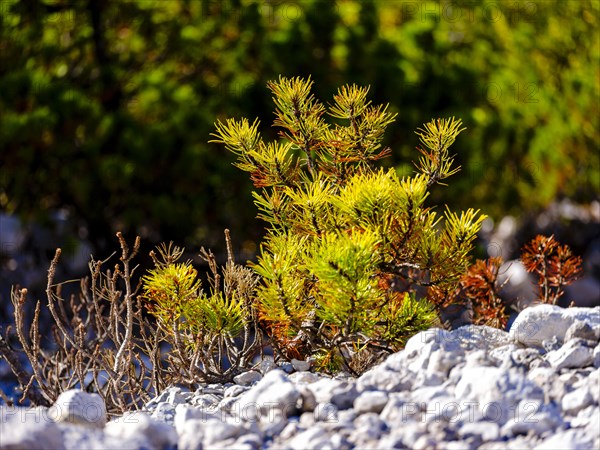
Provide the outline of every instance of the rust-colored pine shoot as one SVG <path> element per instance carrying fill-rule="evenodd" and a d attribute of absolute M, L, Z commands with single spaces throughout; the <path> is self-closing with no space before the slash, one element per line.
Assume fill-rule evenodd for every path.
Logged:
<path fill-rule="evenodd" d="M 538 277 L 538 285 L 540 290 L 539 299 L 543 303 L 556 305 L 558 301 L 564 293 L 564 288 L 572 283 L 580 277 L 582 273 L 582 262 L 581 257 L 574 256 L 568 245 L 561 245 L 556 241 L 553 235 L 549 237 L 541 235 L 539 235 L 523 247 L 521 260 L 528 272 L 535 273 Z"/>
<path fill-rule="evenodd" d="M 477 260 L 467 271 L 461 279 L 461 285 L 467 298 L 472 302 L 474 315 L 474 324 L 481 325 L 486 325 L 502 329 L 505 328 L 508 320 L 508 315 L 499 293 L 502 287 L 499 283 L 498 278 L 499 270 L 503 262 L 502 257 L 492 257 L 485 260 Z"/>

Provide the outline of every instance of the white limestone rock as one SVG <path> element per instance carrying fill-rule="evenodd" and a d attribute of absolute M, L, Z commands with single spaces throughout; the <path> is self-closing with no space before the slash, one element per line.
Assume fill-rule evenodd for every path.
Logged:
<path fill-rule="evenodd" d="M 264 375 L 270 371 L 278 369 L 277 365 L 271 357 L 265 357 L 265 359 L 261 360 L 260 364 L 259 365 L 258 370 Z"/>
<path fill-rule="evenodd" d="M 123 442 L 131 443 L 139 448 L 144 448 L 150 450 L 154 449 L 159 450 L 176 446 L 178 441 L 178 437 L 174 427 L 165 423 L 156 420 L 146 413 L 139 411 L 135 411 L 123 415 L 107 423 L 105 427 L 105 432 L 107 436 L 113 437 Z"/>
<path fill-rule="evenodd" d="M 415 380 L 415 374 L 402 367 L 397 367 L 398 370 L 391 370 L 391 365 L 373 367 L 358 378 L 356 385 L 359 392 L 371 390 L 379 390 L 389 392 L 396 392 L 407 391 L 411 389 Z"/>
<path fill-rule="evenodd" d="M 582 430 L 574 429 L 567 430 L 562 430 L 552 434 L 534 447 L 534 450 L 588 450 L 598 448 L 598 439 L 594 440 L 595 439 Z"/>
<path fill-rule="evenodd" d="M 600 307 L 590 308 L 575 307 L 571 308 L 562 308 L 558 306 L 545 304 L 525 308 L 517 317 L 510 328 L 509 334 L 514 341 L 529 346 L 542 346 L 543 341 L 550 340 L 555 337 L 561 342 L 564 341 L 566 333 L 570 326 L 577 321 L 585 322 L 594 330 L 600 329 Z"/>
<path fill-rule="evenodd" d="M 560 411 L 554 404 L 545 404 L 538 400 L 526 398 L 520 401 L 512 416 L 501 429 L 503 436 L 512 437 L 521 434 L 541 436 L 546 436 L 555 431 L 563 425 L 563 420 L 561 416 Z"/>
<path fill-rule="evenodd" d="M 237 397 L 249 390 L 249 387 L 245 386 L 237 385 L 234 385 L 227 387 L 224 392 L 224 399 Z"/>
<path fill-rule="evenodd" d="M 386 405 L 380 414 L 380 417 L 393 429 L 395 425 L 402 423 L 415 422 L 419 420 L 420 416 L 420 405 L 415 402 L 411 402 L 400 394 L 391 393 Z"/>
<path fill-rule="evenodd" d="M 587 367 L 593 365 L 593 349 L 584 344 L 586 342 L 579 339 L 574 339 L 569 341 L 564 345 L 558 349 L 549 352 L 545 355 L 545 359 L 550 363 L 550 365 L 558 370 L 566 368 L 578 368 Z"/>
<path fill-rule="evenodd" d="M 54 422 L 48 418 L 48 412 L 46 408 L 35 408 L 9 407 L 4 405 L 0 405 L 0 448 L 7 450 L 54 450 L 66 448 L 61 428 Z"/>
<path fill-rule="evenodd" d="M 575 415 L 581 410 L 594 403 L 592 395 L 588 386 L 583 386 L 569 393 L 562 398 L 561 405 L 563 411 L 571 415 Z"/>
<path fill-rule="evenodd" d="M 467 439 L 470 437 L 476 436 L 479 442 L 492 442 L 500 439 L 500 428 L 497 423 L 489 421 L 481 421 L 473 422 L 467 421 L 459 427 L 458 433 L 461 438 Z"/>
<path fill-rule="evenodd" d="M 107 414 L 104 401 L 100 395 L 93 393 L 88 393 L 77 389 L 73 389 L 63 392 L 59 396 L 53 405 L 48 411 L 48 417 L 54 421 L 84 425 L 101 428 L 107 423 Z"/>
<path fill-rule="evenodd" d="M 447 375 L 450 369 L 465 359 L 465 352 L 460 343 L 459 338 L 451 333 L 444 330 L 433 329 L 418 333 L 409 339 L 406 345 L 405 350 L 408 354 L 409 361 L 408 368 L 411 372 L 417 373 L 423 371 L 430 373 L 438 373 L 443 375 Z"/>
<path fill-rule="evenodd" d="M 263 414 L 269 415 L 272 410 L 281 411 L 287 416 L 295 414 L 300 406 L 302 396 L 300 392 L 294 384 L 290 381 L 285 373 L 278 369 L 273 369 L 266 373 L 260 381 L 238 399 L 235 408 L 236 413 L 242 416 L 244 420 L 255 420 Z"/>
<path fill-rule="evenodd" d="M 317 381 L 322 378 L 319 374 L 311 372 L 296 372 L 289 375 L 287 378 L 295 384 L 300 385 L 310 384 Z"/>
<path fill-rule="evenodd" d="M 238 375 L 233 378 L 233 381 L 237 384 L 243 386 L 250 386 L 258 382 L 262 377 L 262 375 L 259 371 L 249 370 Z"/>
<path fill-rule="evenodd" d="M 365 391 L 360 394 L 354 401 L 354 409 L 357 414 L 371 413 L 375 413 L 379 414 L 383 409 L 387 403 L 389 398 L 389 394 L 385 392 L 379 391 Z"/>
<path fill-rule="evenodd" d="M 301 360 L 295 359 L 291 359 L 291 363 L 294 369 L 298 372 L 305 372 L 310 370 L 311 365 L 310 361 Z"/>
<path fill-rule="evenodd" d="M 320 449 L 332 449 L 341 448 L 335 446 L 335 440 L 326 429 L 320 426 L 316 426 L 299 433 L 286 444 L 286 447 L 295 450 Z"/>
<path fill-rule="evenodd" d="M 484 350 L 488 351 L 498 347 L 504 346 L 510 344 L 512 340 L 508 332 L 495 328 L 483 325 L 466 325 L 450 332 L 450 336 L 457 341 L 464 349 L 469 351 L 478 350 Z"/>
<path fill-rule="evenodd" d="M 323 404 L 328 403 L 334 404 L 339 409 L 345 409 L 351 407 L 355 399 L 358 395 L 358 391 L 356 390 L 355 383 L 349 383 L 338 379 L 322 378 L 321 379 L 311 384 L 307 385 L 307 387 L 313 394 L 317 403 Z"/>
<path fill-rule="evenodd" d="M 178 438 L 177 446 L 178 450 L 202 450 L 203 448 L 204 431 L 206 423 L 207 422 L 200 419 L 190 419 L 181 423 L 179 427 L 177 428 Z"/>
<path fill-rule="evenodd" d="M 93 427 L 76 425 L 66 422 L 62 422 L 57 424 L 60 428 L 62 432 L 65 446 L 65 450 L 79 450 L 83 449 L 106 450 L 118 449 L 121 450 L 139 450 L 142 440 L 125 440 L 105 434 L 103 429 Z"/>
<path fill-rule="evenodd" d="M 156 420 L 161 422 L 166 423 L 173 425 L 174 421 L 176 408 L 173 404 L 165 402 L 161 402 L 156 405 L 151 414 L 151 417 Z"/>
<path fill-rule="evenodd" d="M 417 441 L 423 436 L 427 434 L 427 430 L 424 423 L 418 422 L 399 422 L 392 424 L 388 423 L 390 430 L 389 434 L 382 437 L 377 448 L 381 450 L 387 450 L 393 448 L 404 448 L 411 449 L 415 447 Z"/>
<path fill-rule="evenodd" d="M 196 408 L 186 404 L 181 404 L 176 406 L 174 421 L 174 426 L 179 436 L 183 434 L 187 427 L 187 423 L 195 420 L 202 423 L 205 423 L 211 420 L 225 420 L 227 414 L 214 410 L 209 410 L 198 408 Z"/>
<path fill-rule="evenodd" d="M 461 378 L 456 385 L 454 394 L 456 398 L 462 401 L 474 402 L 476 411 L 486 420 L 493 421 L 502 425 L 509 419 L 510 411 L 514 411 L 521 399 L 525 398 L 533 400 L 543 401 L 544 394 L 541 388 L 514 369 L 508 370 L 495 367 L 472 367 L 463 369 Z"/>
<path fill-rule="evenodd" d="M 565 335 L 565 342 L 569 341 L 573 339 L 581 339 L 593 342 L 598 342 L 600 339 L 600 328 L 593 329 L 589 323 L 582 321 L 576 320 L 568 329 Z"/>
<path fill-rule="evenodd" d="M 340 414 L 339 408 L 331 403 L 328 402 L 324 403 L 318 403 L 314 410 L 312 417 L 312 423 L 319 422 L 338 423 Z M 308 418 L 306 416 L 305 420 Z"/>
<path fill-rule="evenodd" d="M 238 421 L 229 421 L 211 420 L 202 424 L 203 442 L 204 447 L 207 447 L 218 442 L 230 439 L 236 439 L 242 435 L 246 431 L 242 424 Z"/>
<path fill-rule="evenodd" d="M 358 448 L 372 448 L 374 442 L 377 442 L 388 429 L 387 424 L 380 418 L 378 414 L 372 413 L 366 413 L 358 416 L 353 423 L 353 430 L 348 439 Z"/>

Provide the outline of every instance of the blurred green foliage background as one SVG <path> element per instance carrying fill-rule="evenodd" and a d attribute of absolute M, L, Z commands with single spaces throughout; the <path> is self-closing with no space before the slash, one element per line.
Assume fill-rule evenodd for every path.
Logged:
<path fill-rule="evenodd" d="M 263 130 L 274 137 L 272 103 L 265 83 L 279 76 L 313 76 L 316 96 L 327 103 L 340 84 L 370 85 L 372 101 L 387 104 L 400 115 L 385 139 L 394 154 L 384 162 L 409 176 L 418 157 L 416 128 L 433 117 L 459 116 L 468 128 L 453 147 L 463 171 L 435 189 L 430 204 L 446 203 L 452 208 L 476 207 L 495 218 L 541 208 L 562 195 L 584 203 L 600 196 L 599 114 L 600 100 L 600 2 L 592 0 L 520 1 L 463 1 L 275 0 L 164 0 L 148 1 L 82 0 L 0 0 L 0 211 L 42 222 L 52 210 L 66 209 L 77 226 L 84 227 L 97 248 L 113 240 L 115 230 L 138 234 L 150 241 L 171 240 L 190 246 L 217 246 L 225 227 L 251 252 L 265 225 L 256 219 L 247 175 L 232 166 L 233 156 L 208 141 L 217 117 L 260 117 Z"/>

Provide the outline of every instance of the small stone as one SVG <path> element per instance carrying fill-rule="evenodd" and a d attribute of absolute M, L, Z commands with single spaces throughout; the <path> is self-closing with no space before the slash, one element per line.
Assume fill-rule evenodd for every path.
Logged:
<path fill-rule="evenodd" d="M 225 416 L 222 412 L 221 414 L 215 411 L 208 411 L 182 404 L 177 406 L 175 412 L 174 425 L 177 432 L 180 436 L 187 428 L 187 423 L 195 420 L 204 423 L 210 420 L 221 420 Z"/>
<path fill-rule="evenodd" d="M 289 375 L 289 380 L 296 384 L 309 384 L 313 383 L 317 381 L 322 378 L 318 374 L 310 372 L 296 372 Z"/>
<path fill-rule="evenodd" d="M 514 417 L 503 426 L 501 432 L 503 436 L 511 437 L 522 434 L 541 436 L 553 431 L 563 425 L 563 420 L 560 414 L 560 410 L 553 404 L 544 404 L 538 400 L 528 399 L 523 399 L 514 412 Z"/>
<path fill-rule="evenodd" d="M 388 401 L 388 394 L 384 392 L 380 391 L 365 391 L 360 394 L 354 401 L 354 409 L 357 414 L 371 413 L 375 413 L 379 414 L 384 408 Z"/>
<path fill-rule="evenodd" d="M 263 434 L 267 439 L 271 439 L 275 437 L 280 435 L 289 423 L 287 417 L 280 411 L 276 411 L 269 415 L 265 415 L 261 416 L 258 423 L 259 427 Z"/>
<path fill-rule="evenodd" d="M 44 408 L 26 408 L 8 407 L 4 405 L 0 405 L 0 447 L 4 450 L 52 450 L 65 448 L 64 437 L 58 424 L 47 419 L 48 410 Z"/>
<path fill-rule="evenodd" d="M 224 392 L 225 388 L 223 385 L 219 384 L 207 384 L 209 385 L 202 386 L 198 388 L 195 392 L 195 395 L 206 394 L 210 394 L 217 395 L 222 397 Z"/>
<path fill-rule="evenodd" d="M 572 415 L 576 415 L 579 411 L 585 408 L 593 403 L 593 398 L 590 392 L 589 387 L 585 386 L 580 388 L 566 394 L 562 399 L 561 405 L 563 410 L 564 411 Z"/>
<path fill-rule="evenodd" d="M 353 422 L 353 426 L 354 430 L 351 435 L 350 440 L 356 443 L 356 447 L 361 448 L 367 447 L 367 443 L 371 441 L 376 441 L 380 439 L 383 434 L 388 430 L 387 424 L 380 418 L 378 414 L 370 413 L 366 413 L 358 416 Z"/>
<path fill-rule="evenodd" d="M 460 345 L 459 340 L 450 333 L 446 338 L 440 337 L 444 334 L 438 334 L 436 338 L 430 339 L 424 344 L 422 340 L 427 339 L 427 335 L 419 337 L 419 335 L 428 332 L 422 332 L 410 338 L 406 345 L 406 350 L 413 354 L 412 360 L 408 365 L 408 369 L 413 372 L 418 373 L 422 371 L 429 373 L 438 373 L 446 376 L 452 367 L 464 360 L 465 352 Z"/>
<path fill-rule="evenodd" d="M 330 403 L 331 397 L 334 391 L 337 387 L 343 383 L 343 382 L 329 378 L 322 378 L 317 381 L 307 386 L 313 393 L 317 402 L 320 403 Z"/>
<path fill-rule="evenodd" d="M 183 404 L 186 403 L 187 397 L 182 394 L 190 392 L 187 390 L 184 391 L 181 387 L 175 386 L 171 386 L 166 388 L 163 392 L 151 401 L 155 403 L 167 402 L 173 405 Z"/>
<path fill-rule="evenodd" d="M 541 388 L 527 378 L 520 372 L 513 369 L 508 370 L 495 367 L 475 367 L 463 369 L 462 375 L 455 388 L 454 393 L 455 397 L 463 401 L 475 402 L 474 407 L 484 419 L 503 425 L 509 418 L 509 412 L 514 410 L 523 398 L 540 401 L 544 400 L 544 393 Z"/>
<path fill-rule="evenodd" d="M 404 398 L 399 396 L 399 394 L 391 394 L 386 405 L 379 415 L 392 428 L 394 424 L 411 422 L 418 419 L 420 415 L 420 408 L 417 403 L 408 401 Z"/>
<path fill-rule="evenodd" d="M 301 399 L 301 393 L 292 382 L 290 382 L 285 373 L 279 369 L 275 369 L 266 373 L 264 377 L 254 386 L 237 400 L 239 402 L 236 407 L 243 415 L 246 420 L 252 420 L 256 415 L 268 414 L 272 411 L 283 411 L 287 417 L 293 415 L 297 412 L 299 403 Z"/>
<path fill-rule="evenodd" d="M 353 407 L 354 402 L 358 395 L 358 391 L 356 389 L 355 383 L 349 383 L 343 382 L 341 386 L 337 389 L 333 391 L 330 401 L 335 405 L 342 411 Z"/>
<path fill-rule="evenodd" d="M 438 384 L 439 385 L 433 386 L 425 386 L 418 388 L 414 390 L 410 393 L 410 399 L 411 401 L 423 404 L 432 402 L 433 400 L 447 395 L 447 388 Z"/>
<path fill-rule="evenodd" d="M 600 422 L 600 410 L 595 402 L 585 408 L 581 409 L 575 417 L 570 420 L 570 424 L 571 428 L 589 428 L 590 431 L 597 432 L 598 426 Z M 600 438 L 600 434 L 598 434 L 599 439 Z"/>
<path fill-rule="evenodd" d="M 424 450 L 435 449 L 438 443 L 434 437 L 427 435 L 421 435 L 415 442 L 413 447 L 411 448 L 414 450 Z"/>
<path fill-rule="evenodd" d="M 403 368 L 398 371 L 391 370 L 383 366 L 378 366 L 366 372 L 358 378 L 356 385 L 359 392 L 373 390 L 379 390 L 387 392 L 398 392 L 407 391 L 411 389 L 415 380 L 415 374 Z"/>
<path fill-rule="evenodd" d="M 287 440 L 291 439 L 294 435 L 298 433 L 300 429 L 300 426 L 298 422 L 288 422 L 284 429 L 280 432 L 279 437 L 280 440 Z"/>
<path fill-rule="evenodd" d="M 245 431 L 242 425 L 238 423 L 231 423 L 226 421 L 214 420 L 209 420 L 203 424 L 203 443 L 205 447 L 224 440 L 232 439 L 236 439 Z"/>
<path fill-rule="evenodd" d="M 169 403 L 165 402 L 160 402 L 156 407 L 150 416 L 155 420 L 173 425 L 175 416 L 175 406 Z"/>
<path fill-rule="evenodd" d="M 167 401 L 174 405 L 182 404 L 186 403 L 188 399 L 194 395 L 189 390 L 178 387 L 174 387 L 169 394 Z"/>
<path fill-rule="evenodd" d="M 286 361 L 281 361 L 277 363 L 279 369 L 283 371 L 287 374 L 291 374 L 295 372 L 294 366 L 290 362 Z"/>
<path fill-rule="evenodd" d="M 251 371 L 244 372 L 234 377 L 233 380 L 236 384 L 243 386 L 250 386 L 258 382 L 262 378 L 262 374 L 258 371 L 250 370 Z"/>
<path fill-rule="evenodd" d="M 563 343 L 557 336 L 553 336 L 551 337 L 543 340 L 542 343 L 542 348 L 547 352 L 555 351 L 556 350 L 560 349 Z"/>
<path fill-rule="evenodd" d="M 422 413 L 422 420 L 430 426 L 434 423 L 437 424 L 442 424 L 453 423 L 459 420 L 463 413 L 461 406 L 454 397 L 447 394 L 436 398 L 435 400 L 428 403 L 419 403 L 425 407 Z"/>
<path fill-rule="evenodd" d="M 310 361 L 304 361 L 296 359 L 291 359 L 291 363 L 294 369 L 298 372 L 305 372 L 310 370 L 310 365 L 311 367 Z"/>
<path fill-rule="evenodd" d="M 566 368 L 580 368 L 592 365 L 593 361 L 593 349 L 582 344 L 585 342 L 578 339 L 573 339 L 569 341 L 559 349 L 550 352 L 545 355 L 545 359 L 550 363 L 550 365 L 558 370 Z"/>
<path fill-rule="evenodd" d="M 263 448 L 263 439 L 260 435 L 253 433 L 246 433 L 241 436 L 236 440 L 234 444 L 229 447 L 235 449 L 240 449 L 246 448 L 249 450 L 258 450 Z"/>
<path fill-rule="evenodd" d="M 91 426 L 101 428 L 107 423 L 107 414 L 104 401 L 100 395 L 93 393 L 89 393 L 75 389 L 66 391 L 59 395 L 53 406 L 48 411 L 48 417 L 56 422 L 64 422 Z"/>
<path fill-rule="evenodd" d="M 355 399 L 358 395 L 355 384 L 340 380 L 325 378 L 321 378 L 320 380 L 307 386 L 313 393 L 318 404 L 319 403 L 331 403 L 340 409 L 344 409 L 351 408 Z"/>
<path fill-rule="evenodd" d="M 222 398 L 214 394 L 202 394 L 198 395 L 194 395 L 190 401 L 190 404 L 199 408 L 216 408 L 219 403 L 222 399 Z"/>
<path fill-rule="evenodd" d="M 245 386 L 237 385 L 233 385 L 225 389 L 224 396 L 224 398 L 228 398 L 237 397 L 241 394 L 247 391 L 249 388 Z"/>
<path fill-rule="evenodd" d="M 299 421 L 298 422 L 299 428 L 306 429 L 314 425 L 316 421 L 315 418 L 316 412 L 318 408 L 317 406 L 314 411 L 310 412 L 306 412 L 302 413 L 299 417 Z"/>
<path fill-rule="evenodd" d="M 512 367 L 526 370 L 530 368 L 535 361 L 543 359 L 540 351 L 536 348 L 516 348 L 508 354 L 508 358 L 503 362 L 502 366 L 507 368 Z"/>
<path fill-rule="evenodd" d="M 596 368 L 600 368 L 600 344 L 594 348 L 593 355 L 593 366 Z"/>
<path fill-rule="evenodd" d="M 475 447 L 474 446 L 472 442 L 471 443 L 472 439 L 471 438 L 465 441 L 452 441 L 446 442 L 442 448 L 445 450 L 470 450 Z"/>
<path fill-rule="evenodd" d="M 531 370 L 527 373 L 526 377 L 534 382 L 539 386 L 545 390 L 549 390 L 553 383 L 553 380 L 557 377 L 558 373 L 557 369 L 550 367 L 538 367 Z"/>
<path fill-rule="evenodd" d="M 269 372 L 273 370 L 278 369 L 278 367 L 274 360 L 268 357 L 266 357 L 260 362 L 259 369 L 260 373 L 264 375 Z"/>
<path fill-rule="evenodd" d="M 138 411 L 127 413 L 106 424 L 105 429 L 106 434 L 126 442 L 136 442 L 139 448 L 154 449 L 158 450 L 175 446 L 178 440 L 177 434 L 173 426 L 167 424 L 153 419 L 146 413 Z"/>
<path fill-rule="evenodd" d="M 373 447 L 366 447 L 369 448 L 374 448 L 378 450 L 401 449 L 409 449 L 412 447 L 406 444 L 404 437 L 398 434 L 389 434 L 381 437 L 377 445 Z"/>
<path fill-rule="evenodd" d="M 353 422 L 357 417 L 356 412 L 352 409 L 347 409 L 343 410 L 338 410 L 338 421 L 337 425 L 333 429 L 337 428 L 340 429 L 347 428 L 351 428 Z"/>
<path fill-rule="evenodd" d="M 568 329 L 565 335 L 565 342 L 572 340 L 577 338 L 589 341 L 596 342 L 598 341 L 598 337 L 589 323 L 578 320 L 576 320 Z"/>
<path fill-rule="evenodd" d="M 325 448 L 325 445 L 328 440 L 327 431 L 320 427 L 314 427 L 299 433 L 287 443 L 286 447 L 295 450 L 318 449 Z"/>
<path fill-rule="evenodd" d="M 495 328 L 483 325 L 466 325 L 450 332 L 451 339 L 456 340 L 466 351 L 483 350 L 487 351 L 510 344 L 512 340 L 508 332 Z"/>
<path fill-rule="evenodd" d="M 466 354 L 464 367 L 472 367 L 483 366 L 498 365 L 498 361 L 506 360 L 505 353 L 513 350 L 514 346 L 512 345 L 506 345 L 494 349 L 490 352 L 487 350 L 483 349 L 471 351 Z M 451 370 L 450 376 L 452 376 L 452 372 Z"/>
<path fill-rule="evenodd" d="M 467 422 L 462 425 L 458 431 L 459 436 L 463 438 L 467 438 L 471 436 L 476 436 L 480 438 L 482 442 L 494 441 L 500 439 L 500 428 L 495 422 L 485 421 L 478 422 Z"/>
<path fill-rule="evenodd" d="M 239 406 L 239 401 L 240 397 L 227 397 L 229 398 L 224 398 L 220 401 L 216 407 L 216 410 L 223 411 L 228 413 L 233 411 L 237 409 L 237 406 Z"/>
<path fill-rule="evenodd" d="M 206 422 L 200 419 L 190 419 L 181 423 L 177 430 L 178 437 L 177 448 L 183 450 L 201 450 L 203 447 L 204 431 Z"/>
<path fill-rule="evenodd" d="M 542 346 L 543 341 L 555 337 L 561 342 L 563 342 L 567 331 L 572 324 L 576 321 L 581 321 L 587 323 L 593 328 L 600 326 L 600 307 L 590 308 L 575 307 L 571 308 L 563 308 L 553 305 L 543 304 L 526 308 L 520 312 L 511 327 L 509 333 L 512 339 L 527 346 Z"/>
<path fill-rule="evenodd" d="M 321 403 L 316 406 L 314 413 L 314 421 L 319 422 L 326 422 L 337 423 L 339 420 L 339 412 L 338 408 L 334 405 L 330 403 Z"/>
<path fill-rule="evenodd" d="M 316 398 L 311 390 L 306 387 L 308 386 L 300 384 L 302 385 L 297 385 L 297 388 L 301 394 L 301 403 L 300 410 L 303 412 L 307 412 L 312 411 L 316 408 L 317 404 Z"/>
<path fill-rule="evenodd" d="M 554 450 L 559 449 L 578 450 L 598 448 L 594 444 L 593 438 L 583 430 L 577 429 L 568 429 L 570 430 L 559 431 L 550 435 L 550 436 L 533 448 L 536 450 Z"/>

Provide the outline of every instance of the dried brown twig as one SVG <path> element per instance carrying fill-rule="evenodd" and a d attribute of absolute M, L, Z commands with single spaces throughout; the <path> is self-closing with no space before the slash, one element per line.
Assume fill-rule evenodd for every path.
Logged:
<path fill-rule="evenodd" d="M 14 306 L 14 331 L 20 348 L 10 347 L 11 328 L 0 334 L 0 354 L 8 363 L 23 391 L 20 403 L 28 399 L 35 405 L 50 406 L 63 391 L 75 388 L 98 393 L 103 396 L 109 415 L 119 415 L 131 409 L 137 409 L 169 385 L 179 384 L 191 387 L 196 383 L 228 380 L 252 363 L 252 358 L 263 345 L 252 305 L 253 294 L 257 280 L 251 270 L 235 263 L 229 233 L 226 232 L 228 260 L 224 268 L 219 267 L 212 253 L 202 249 L 201 256 L 209 263 L 211 295 L 243 300 L 247 314 L 241 335 L 213 334 L 204 329 L 197 333 L 177 321 L 169 328 L 148 318 L 146 311 L 155 312 L 145 297 L 137 295 L 142 285 L 142 279 L 134 287 L 133 276 L 137 268 L 132 264 L 141 244 L 138 237 L 131 250 L 120 232 L 117 236 L 121 250 L 120 261 L 109 269 L 112 256 L 102 261 L 90 260 L 90 276 L 80 280 L 80 293 L 63 298 L 61 283 L 55 283 L 55 275 L 61 254 L 58 248 L 50 264 L 46 289 L 47 305 L 53 324 L 44 334 L 40 324 L 42 304 L 38 301 L 32 318 L 26 318 L 27 289 L 13 289 L 11 299 Z M 157 269 L 164 269 L 174 264 L 183 253 L 179 247 L 163 246 L 158 249 L 162 259 L 151 253 Z M 24 354 L 30 365 L 30 371 L 23 366 L 19 353 Z M 230 364 L 226 369 L 223 363 L 226 358 Z M 188 317 L 191 322 L 202 318 Z"/>

